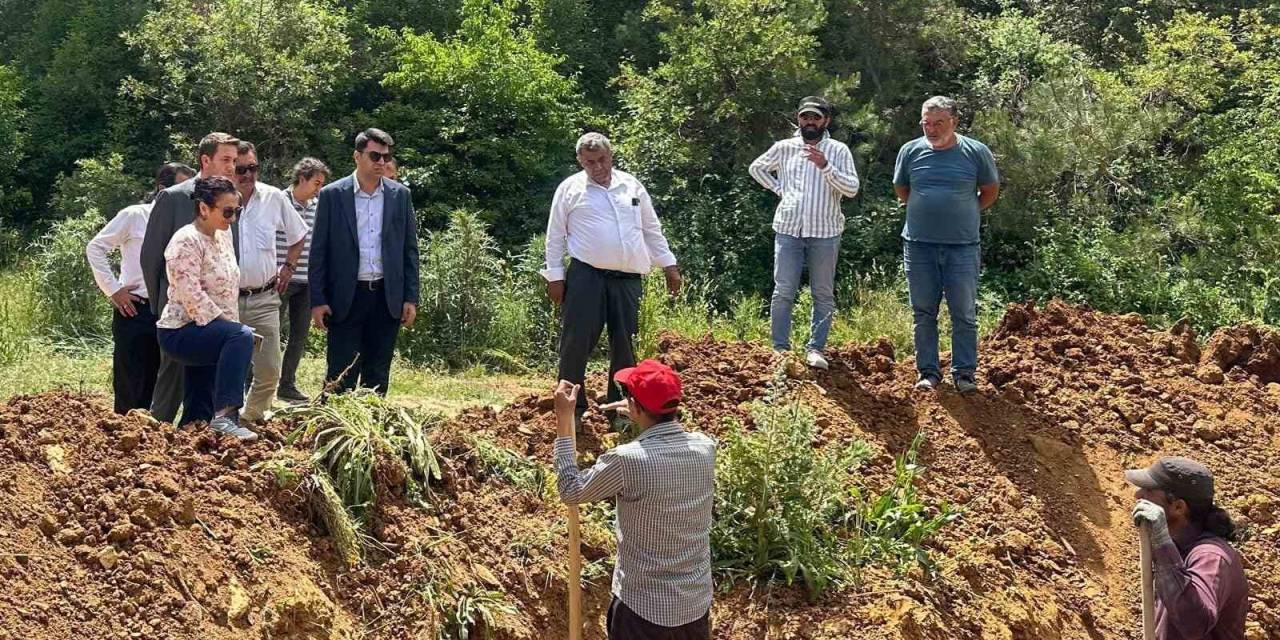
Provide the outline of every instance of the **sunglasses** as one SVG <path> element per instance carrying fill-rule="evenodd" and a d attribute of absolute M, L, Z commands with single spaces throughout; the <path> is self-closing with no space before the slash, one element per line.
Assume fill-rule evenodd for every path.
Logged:
<path fill-rule="evenodd" d="M 251 173 L 257 174 L 261 166 L 257 164 L 252 164 L 250 165 L 236 166 L 235 171 L 236 175 L 241 176 Z"/>
<path fill-rule="evenodd" d="M 391 152 L 384 153 L 373 151 L 366 151 L 365 153 L 373 163 L 384 162 L 391 162 L 394 158 Z"/>
<path fill-rule="evenodd" d="M 221 208 L 221 211 L 224 219 L 231 219 L 240 215 L 243 210 L 243 206 L 237 206 L 233 207 L 229 206 Z"/>

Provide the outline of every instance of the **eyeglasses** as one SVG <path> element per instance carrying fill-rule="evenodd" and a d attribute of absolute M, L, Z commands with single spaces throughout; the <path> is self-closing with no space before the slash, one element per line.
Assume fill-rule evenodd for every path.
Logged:
<path fill-rule="evenodd" d="M 383 153 L 375 151 L 366 151 L 365 153 L 373 163 L 384 162 L 390 162 L 394 160 L 393 154 L 391 152 Z"/>
<path fill-rule="evenodd" d="M 243 206 L 236 206 L 234 207 L 228 206 L 220 209 L 224 218 L 225 219 L 231 219 L 240 215 L 243 210 Z"/>
<path fill-rule="evenodd" d="M 250 165 L 242 165 L 234 167 L 236 175 L 241 176 L 251 173 L 257 174 L 261 166 L 257 164 L 252 164 Z"/>

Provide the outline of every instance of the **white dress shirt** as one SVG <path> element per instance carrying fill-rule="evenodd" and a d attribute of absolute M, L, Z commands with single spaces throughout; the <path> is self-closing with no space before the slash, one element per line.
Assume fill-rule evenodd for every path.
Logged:
<path fill-rule="evenodd" d="M 567 251 L 569 256 L 599 269 L 645 274 L 655 265 L 665 268 L 677 263 L 665 237 L 648 193 L 641 183 L 629 173 L 614 169 L 608 189 L 590 180 L 585 171 L 573 175 L 560 184 L 553 198 L 546 236 L 546 268 L 540 272 L 550 282 L 565 280 L 564 257 Z"/>
<path fill-rule="evenodd" d="M 384 211 L 384 187 L 381 177 L 372 195 L 361 190 L 358 178 L 353 174 L 356 221 L 359 249 L 359 263 L 357 277 L 358 281 L 374 281 L 382 278 L 384 273 L 381 251 L 381 241 Z"/>
<path fill-rule="evenodd" d="M 309 228 L 293 206 L 290 197 L 278 188 L 259 182 L 255 186 L 254 194 L 244 206 L 238 225 L 240 288 L 255 289 L 265 286 L 278 272 L 276 261 L 276 232 L 283 232 L 287 243 L 291 245 L 305 238 Z"/>
<path fill-rule="evenodd" d="M 153 203 L 131 205 L 119 211 L 87 245 L 86 255 L 97 285 L 105 295 L 110 296 L 122 289 L 130 290 L 143 299 L 149 298 L 140 265 L 140 252 Z M 113 273 L 108 256 L 118 248 L 121 254 L 121 266 L 119 278 Z"/>
<path fill-rule="evenodd" d="M 778 141 L 749 166 L 749 174 L 763 186 L 782 197 L 775 212 L 773 227 L 774 232 L 801 238 L 828 238 L 841 235 L 845 226 L 845 218 L 841 209 L 841 197 L 855 197 L 860 186 L 851 152 L 845 144 L 831 138 L 827 133 L 815 146 L 827 157 L 827 166 L 820 169 L 808 159 L 804 150 L 807 145 L 798 132 L 792 138 Z"/>

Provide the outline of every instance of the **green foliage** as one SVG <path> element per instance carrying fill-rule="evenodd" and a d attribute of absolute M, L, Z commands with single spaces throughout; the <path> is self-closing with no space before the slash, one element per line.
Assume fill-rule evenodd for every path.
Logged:
<path fill-rule="evenodd" d="M 121 91 L 141 113 L 140 118 L 159 121 L 184 152 L 210 130 L 228 131 L 259 146 L 259 160 L 280 175 L 296 158 L 308 152 L 315 141 L 336 133 L 317 127 L 316 115 L 329 95 L 345 90 L 352 51 L 346 31 L 348 27 L 346 13 L 325 0 L 280 0 L 266 3 L 249 0 L 224 0 L 208 3 L 197 0 L 180 0 L 153 9 L 125 39 L 144 69 L 122 81 Z"/>
<path fill-rule="evenodd" d="M 495 476 L 504 480 L 532 495 L 549 501 L 555 498 L 554 484 L 551 480 L 553 473 L 550 468 L 480 436 L 472 436 L 467 439 L 472 448 L 471 453 L 475 458 L 484 474 Z"/>
<path fill-rule="evenodd" d="M 54 220 L 84 216 L 89 210 L 95 210 L 104 218 L 108 219 L 127 206 L 141 202 L 147 190 L 147 184 L 124 171 L 124 158 L 116 152 L 101 158 L 89 158 L 77 160 L 74 173 L 62 176 L 57 180 L 55 192 L 51 200 L 49 219 Z"/>
<path fill-rule="evenodd" d="M 714 567 L 728 578 L 727 584 L 739 577 L 783 580 L 786 584 L 802 581 L 813 598 L 845 581 L 852 571 L 845 557 L 846 533 L 836 527 L 847 507 L 845 487 L 852 482 L 853 474 L 871 453 L 866 444 L 859 442 L 840 451 L 814 450 L 812 414 L 796 402 L 777 405 L 760 405 L 751 412 L 756 431 L 748 433 L 741 424 L 731 424 L 719 449 L 717 469 L 716 516 L 711 533 Z"/>
<path fill-rule="evenodd" d="M 857 580 L 859 568 L 868 564 L 885 564 L 902 573 L 916 565 L 931 568 L 924 544 L 958 515 L 947 504 L 929 508 L 917 493 L 916 483 L 925 470 L 916 463 L 923 436 L 917 436 L 909 450 L 897 458 L 892 485 L 879 495 L 857 486 L 858 470 L 873 452 L 863 441 L 814 449 L 814 416 L 801 404 L 785 397 L 785 379 L 780 371 L 769 398 L 752 409 L 753 431 L 731 422 L 719 450 L 716 474 L 716 517 L 710 533 L 714 567 L 724 578 L 727 587 L 739 578 L 779 580 L 787 584 L 802 582 L 812 598 Z"/>
<path fill-rule="evenodd" d="M 29 203 L 30 194 L 18 186 L 17 175 L 21 160 L 25 154 L 27 135 L 24 127 L 26 114 L 21 104 L 23 96 L 23 86 L 22 79 L 16 72 L 4 65 L 0 65 L 0 224 L 11 218 L 14 212 Z"/>
<path fill-rule="evenodd" d="M 12 270 L 0 273 L 0 365 L 12 365 L 24 359 L 31 352 L 32 341 L 36 339 L 38 319 L 28 301 L 35 299 L 36 286 L 36 278 L 30 270 Z"/>
<path fill-rule="evenodd" d="M 917 433 L 907 451 L 895 458 L 894 475 L 891 485 L 881 494 L 868 493 L 856 486 L 850 489 L 853 508 L 845 517 L 845 524 L 859 533 L 853 538 L 849 552 L 855 565 L 880 564 L 889 566 L 901 575 L 917 565 L 932 570 L 933 566 L 924 545 L 944 527 L 959 517 L 959 512 L 944 502 L 936 510 L 927 506 L 918 492 L 917 485 L 927 469 L 918 463 L 919 450 L 924 441 L 924 433 Z"/>
<path fill-rule="evenodd" d="M 111 339 L 110 327 L 112 308 L 104 295 L 97 287 L 85 255 L 85 247 L 107 221 L 95 208 L 89 208 L 79 215 L 59 221 L 33 245 L 36 283 L 35 300 L 39 307 L 41 332 L 47 337 L 66 346 L 99 347 L 109 344 Z"/>
<path fill-rule="evenodd" d="M 360 522 L 365 521 L 377 496 L 375 492 L 377 473 L 385 474 L 403 466 L 410 491 L 424 493 L 430 481 L 440 477 L 439 462 L 427 437 L 427 431 L 440 420 L 439 416 L 415 417 L 402 407 L 394 405 L 370 391 L 361 389 L 350 393 L 330 395 L 324 405 L 312 404 L 290 407 L 280 412 L 282 418 L 295 421 L 300 425 L 289 437 L 289 443 L 302 442 L 312 447 L 312 462 L 332 483 L 342 505 Z"/>
<path fill-rule="evenodd" d="M 394 97 L 378 111 L 380 121 L 404 141 L 399 149 L 421 194 L 432 194 L 418 208 L 429 226 L 441 226 L 455 208 L 483 208 L 501 240 L 509 246 L 522 243 L 546 222 L 527 213 L 546 210 L 557 175 L 562 175 L 571 158 L 575 126 L 585 114 L 575 81 L 556 71 L 563 58 L 538 49 L 535 32 L 522 15 L 530 8 L 527 0 L 463 0 L 460 30 L 448 38 L 405 32 L 396 56 L 398 67 L 383 78 L 383 85 Z"/>

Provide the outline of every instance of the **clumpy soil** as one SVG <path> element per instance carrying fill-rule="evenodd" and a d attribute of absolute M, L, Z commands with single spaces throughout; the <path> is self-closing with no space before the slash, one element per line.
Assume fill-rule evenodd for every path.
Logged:
<path fill-rule="evenodd" d="M 799 587 L 738 585 L 717 595 L 713 618 L 717 640 L 777 638 L 1128 640 L 1140 637 L 1136 535 L 1127 518 L 1133 492 L 1122 480 L 1123 469 L 1149 464 L 1158 455 L 1190 455 L 1214 468 L 1220 501 L 1250 533 L 1240 548 L 1250 580 L 1249 640 L 1280 640 L 1280 336 L 1257 326 L 1223 329 L 1201 344 L 1187 322 L 1156 332 L 1137 316 L 1112 316 L 1056 303 L 1012 306 L 983 346 L 979 393 L 961 397 L 945 386 L 933 395 L 913 392 L 914 365 L 885 342 L 837 348 L 825 373 L 782 362 L 761 345 L 664 338 L 658 355 L 685 377 L 685 421 L 716 435 L 730 418 L 750 426 L 749 405 L 769 392 L 777 370 L 817 415 L 816 447 L 862 438 L 876 451 L 865 471 L 868 486 L 883 486 L 895 456 L 924 431 L 922 492 L 931 503 L 950 501 L 963 515 L 929 544 L 937 573 L 866 570 L 861 583 L 811 602 Z M 452 623 L 438 605 L 442 590 L 500 604 L 472 637 L 540 639 L 565 636 L 565 527 L 563 509 L 528 487 L 518 487 L 483 463 L 464 434 L 480 435 L 532 460 L 549 463 L 555 427 L 549 397 L 523 396 L 501 411 L 470 409 L 433 433 L 445 470 L 424 508 L 393 483 L 381 483 L 365 563 L 349 569 L 312 519 L 305 490 L 256 465 L 274 457 L 306 457 L 280 443 L 288 425 L 270 424 L 265 440 L 247 446 L 199 431 L 176 431 L 141 414 L 114 416 L 104 398 L 53 391 L 0 405 L 0 640 L 86 638 L 433 638 Z M 586 638 L 601 639 L 613 540 L 598 518 L 588 517 L 584 533 Z M 587 458 L 615 442 L 604 418 L 593 411 L 578 448 Z M 600 394 L 605 381 L 597 376 L 589 389 Z"/>

